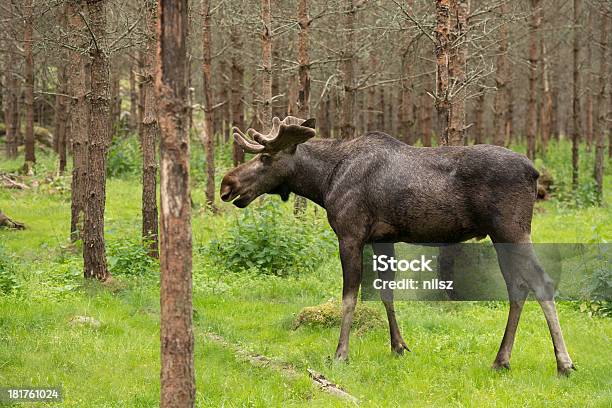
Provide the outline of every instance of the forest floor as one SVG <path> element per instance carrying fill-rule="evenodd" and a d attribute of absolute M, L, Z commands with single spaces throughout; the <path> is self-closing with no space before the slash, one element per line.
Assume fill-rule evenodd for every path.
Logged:
<path fill-rule="evenodd" d="M 527 303 L 516 338 L 511 371 L 495 372 L 490 367 L 503 334 L 508 306 L 500 302 L 397 302 L 397 313 L 404 338 L 413 352 L 395 358 L 389 351 L 388 329 L 383 325 L 351 336 L 350 362 L 338 363 L 332 360 L 339 330 L 335 327 L 291 327 L 302 307 L 320 304 L 341 294 L 341 271 L 337 254 L 332 254 L 311 272 L 287 277 L 230 272 L 206 259 L 205 246 L 237 219 L 238 210 L 224 204 L 221 215 L 214 216 L 198 207 L 204 192 L 194 189 L 194 319 L 198 407 L 351 406 L 351 402 L 322 391 L 312 383 L 307 370 L 314 369 L 358 399 L 362 406 L 382 407 L 393 406 L 579 406 L 610 407 L 612 403 L 612 319 L 582 313 L 575 303 L 560 303 L 558 310 L 568 349 L 578 369 L 569 379 L 556 376 L 553 349 L 543 315 L 536 302 Z M 27 226 L 26 231 L 0 231 L 0 258 L 15 277 L 15 292 L 0 296 L 0 386 L 63 386 L 65 407 L 153 407 L 159 404 L 159 280 L 157 274 L 116 274 L 112 285 L 82 281 L 80 252 L 71 247 L 67 238 L 70 210 L 69 178 L 25 190 L 0 190 L 0 209 Z M 612 238 L 612 208 L 565 208 L 549 201 L 537 205 L 533 225 L 534 242 L 609 242 Z M 114 249 L 108 260 L 115 267 L 143 255 L 120 252 L 123 238 L 140 236 L 140 186 L 136 179 L 110 178 L 107 187 L 106 239 Z M 93 317 L 95 323 L 74 324 L 75 316 Z M 281 208 L 291 218 L 291 201 Z M 307 216 L 323 218 L 323 211 L 309 212 Z M 607 203 L 612 202 L 612 189 L 606 188 Z M 15 167 L 15 163 L 5 162 L 1 169 Z M 384 310 L 378 301 L 371 306 Z"/>

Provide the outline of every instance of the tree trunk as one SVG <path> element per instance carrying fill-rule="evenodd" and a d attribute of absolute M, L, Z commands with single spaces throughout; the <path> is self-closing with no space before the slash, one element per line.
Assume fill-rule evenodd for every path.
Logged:
<path fill-rule="evenodd" d="M 87 87 L 85 73 L 85 57 L 79 51 L 83 46 L 81 38 L 85 26 L 81 15 L 84 11 L 79 1 L 66 1 L 66 12 L 68 20 L 70 44 L 72 48 L 69 52 L 68 66 L 67 71 L 69 96 L 71 96 L 70 103 L 69 134 L 72 145 L 73 163 L 71 189 L 71 215 L 70 238 L 74 242 L 82 238 L 83 225 L 84 221 L 85 190 L 88 168 L 88 108 L 86 102 Z"/>
<path fill-rule="evenodd" d="M 475 137 L 474 144 L 480 144 L 485 143 L 485 131 L 484 126 L 485 120 L 484 116 L 485 98 L 485 88 L 480 88 L 478 96 L 476 100 L 475 115 Z M 499 93 L 499 89 L 497 92 Z M 496 98 L 497 100 L 497 93 Z"/>
<path fill-rule="evenodd" d="M 9 40 L 6 40 L 8 51 L 8 55 L 5 72 L 6 88 L 7 86 L 5 105 L 5 123 L 6 127 L 5 144 L 5 150 L 7 159 L 11 159 L 17 157 L 17 143 L 19 127 L 19 107 L 20 83 L 18 74 L 15 71 L 18 66 L 16 55 L 16 51 L 12 48 Z M 9 8 L 11 3 L 9 1 Z"/>
<path fill-rule="evenodd" d="M 310 24 L 308 14 L 308 0 L 299 0 L 298 11 L 298 15 L 300 30 L 298 34 L 298 43 L 299 85 L 298 101 L 299 117 L 306 119 L 310 117 L 310 75 L 309 44 L 308 29 Z"/>
<path fill-rule="evenodd" d="M 330 92 L 331 91 L 327 90 L 325 95 L 320 103 L 319 107 L 318 120 L 319 136 L 323 138 L 328 138 L 332 137 L 331 131 L 330 114 L 331 105 Z"/>
<path fill-rule="evenodd" d="M 598 126 L 596 143 L 594 175 L 596 184 L 597 197 L 600 204 L 603 204 L 604 194 L 604 167 L 605 145 L 605 134 L 607 126 L 606 119 L 606 108 L 605 104 L 606 94 L 606 86 L 610 86 L 609 84 L 610 78 L 607 77 L 608 73 L 608 41 L 607 34 L 610 15 L 606 11 L 601 17 L 601 25 L 600 48 L 601 52 L 600 57 L 599 90 L 597 102 L 598 120 Z"/>
<path fill-rule="evenodd" d="M 155 35 L 157 28 L 157 0 L 146 0 L 145 7 L 145 15 L 147 39 L 145 51 L 142 56 L 143 67 L 141 80 L 142 92 L 142 121 L 139 127 L 142 157 L 142 237 L 144 242 L 148 243 L 149 255 L 155 258 L 159 256 L 157 189 L 157 176 L 158 168 L 156 154 L 156 147 L 160 137 L 155 89 L 155 71 L 157 64 L 157 53 Z"/>
<path fill-rule="evenodd" d="M 585 129 L 586 149 L 589 153 L 592 147 L 594 131 L 593 98 L 593 86 L 595 79 L 593 75 L 592 62 L 592 43 L 594 40 L 593 30 L 594 14 L 594 8 L 587 6 L 588 11 L 588 15 L 586 28 L 587 32 L 586 45 L 586 60 L 584 66 L 580 68 L 585 72 L 587 78 L 585 82 L 586 87 L 585 92 L 586 96 L 585 107 Z"/>
<path fill-rule="evenodd" d="M 423 91 L 421 95 L 421 108 L 422 142 L 423 146 L 427 147 L 431 147 L 432 125 L 432 111 L 433 109 L 431 96 Z"/>
<path fill-rule="evenodd" d="M 34 92 L 33 53 L 32 49 L 33 37 L 33 0 L 25 0 L 23 6 L 25 16 L 24 20 L 24 45 L 25 63 L 24 67 L 25 87 L 25 106 L 26 116 L 25 139 L 25 160 L 24 169 L 26 173 L 30 173 L 32 165 L 36 162 L 35 151 L 34 120 Z"/>
<path fill-rule="evenodd" d="M 6 90 L 4 104 L 4 119 L 6 128 L 5 143 L 5 151 L 7 159 L 11 159 L 17 157 L 17 139 L 19 108 L 20 80 L 17 73 L 18 65 L 15 43 L 10 38 L 17 39 L 17 31 L 13 24 L 9 24 L 6 30 L 7 34 L 4 41 L 4 45 L 6 49 L 5 72 L 5 84 Z M 9 15 L 15 13 L 13 2 L 7 2 L 6 8 Z"/>
<path fill-rule="evenodd" d="M 130 114 L 129 121 L 130 131 L 134 132 L 138 130 L 139 118 L 138 110 L 139 100 L 139 87 L 136 78 L 135 71 L 139 68 L 137 63 L 131 65 L 129 71 L 130 98 Z"/>
<path fill-rule="evenodd" d="M 513 125 L 514 121 L 514 99 L 513 94 L 512 87 L 507 87 L 507 95 L 506 93 L 507 101 L 507 113 L 505 119 L 505 140 L 507 146 L 513 141 L 514 137 Z"/>
<path fill-rule="evenodd" d="M 400 102 L 399 125 L 400 139 L 405 141 L 409 144 L 414 144 L 416 137 L 413 130 L 414 123 L 413 122 L 413 115 L 412 90 L 411 85 L 408 80 L 402 80 L 402 86 L 400 94 Z M 407 57 L 408 53 L 406 49 L 402 59 L 402 74 L 406 77 L 410 75 L 410 64 Z"/>
<path fill-rule="evenodd" d="M 435 30 L 436 44 L 435 49 L 437 76 L 435 102 L 438 118 L 438 122 L 440 130 L 439 145 L 449 145 L 449 127 L 450 111 L 449 88 L 450 31 L 451 27 L 450 21 L 451 19 L 451 9 L 450 0 L 436 0 L 436 25 Z"/>
<path fill-rule="evenodd" d="M 308 29 L 310 24 L 308 14 L 308 0 L 299 0 L 298 9 L 298 21 L 300 28 L 298 35 L 298 70 L 299 80 L 298 103 L 298 117 L 308 119 L 310 115 L 310 75 L 309 46 Z M 307 200 L 302 197 L 296 197 L 294 204 L 294 214 L 298 215 L 305 212 L 307 205 Z"/>
<path fill-rule="evenodd" d="M 107 280 L 110 276 L 107 268 L 106 259 L 104 233 L 104 217 L 106 193 L 105 189 L 106 173 L 106 154 L 108 145 L 110 141 L 109 126 L 109 69 L 106 51 L 106 17 L 105 0 L 87 0 L 87 5 L 90 22 L 89 26 L 92 36 L 95 40 L 95 44 L 90 47 L 89 53 L 91 60 L 90 76 L 91 80 L 91 90 L 88 96 L 90 112 L 89 125 L 88 170 L 86 182 L 85 205 L 85 222 L 83 232 L 83 242 L 84 274 L 85 278 L 95 278 L 102 281 Z"/>
<path fill-rule="evenodd" d="M 67 151 L 66 146 L 66 129 L 68 116 L 67 105 L 68 102 L 65 96 L 57 95 L 56 98 L 56 109 L 55 138 L 57 141 L 57 152 L 59 156 L 59 173 L 63 174 L 65 170 L 67 157 L 66 156 Z M 58 93 L 63 94 L 67 94 L 67 85 L 66 66 L 62 64 L 62 66 L 57 66 L 58 84 Z M 64 56 L 63 61 L 67 60 Z"/>
<path fill-rule="evenodd" d="M 537 124 L 537 109 L 536 105 L 538 54 L 538 31 L 541 20 L 541 0 L 531 0 L 531 20 L 529 30 L 529 91 L 527 121 L 527 157 L 533 161 L 535 157 L 536 140 Z"/>
<path fill-rule="evenodd" d="M 543 38 L 542 39 L 542 74 L 543 92 L 541 98 L 542 103 L 541 112 L 541 147 L 542 153 L 546 153 L 551 134 L 553 109 L 552 104 L 552 98 L 549 80 L 549 65 L 546 48 Z"/>
<path fill-rule="evenodd" d="M 578 187 L 579 155 L 579 140 L 581 128 L 580 123 L 580 94 L 581 90 L 580 83 L 580 46 L 581 42 L 580 33 L 580 18 L 582 10 L 581 0 L 574 0 L 573 21 L 574 25 L 573 32 L 573 89 L 572 119 L 573 121 L 572 138 L 572 186 L 575 191 Z"/>
<path fill-rule="evenodd" d="M 66 72 L 66 67 L 65 63 L 68 57 L 66 49 L 62 47 L 59 52 L 61 63 L 56 67 L 57 71 L 57 93 L 56 97 L 55 128 L 54 142 L 56 142 L 54 147 L 59 156 L 59 173 L 63 175 L 66 165 L 66 131 L 68 115 L 67 106 L 69 102 L 64 95 L 68 95 L 67 82 L 68 80 Z M 64 32 L 67 30 L 67 7 L 65 4 L 61 9 L 57 16 L 58 24 Z M 66 41 L 66 36 L 62 36 L 62 41 Z"/>
<path fill-rule="evenodd" d="M 243 43 L 237 26 L 233 26 L 231 30 L 232 55 L 231 78 L 231 104 L 232 126 L 240 128 L 244 131 L 245 120 L 244 119 L 244 111 L 242 101 L 242 90 L 244 74 L 244 68 L 242 64 L 242 58 L 241 54 Z M 234 139 L 233 144 L 233 162 L 234 166 L 244 162 L 244 152 Z"/>
<path fill-rule="evenodd" d="M 216 212 L 215 203 L 215 175 L 214 152 L 215 147 L 214 143 L 213 122 L 213 105 L 211 63 L 211 35 L 210 12 L 210 0 L 202 0 L 202 17 L 203 21 L 202 36 L 203 56 L 202 73 L 205 117 L 204 120 L 204 130 L 203 139 L 206 151 L 207 172 L 206 195 L 207 204 L 212 211 Z"/>
<path fill-rule="evenodd" d="M 266 132 L 272 125 L 272 41 L 271 32 L 272 28 L 271 23 L 271 0 L 261 0 L 261 8 L 263 24 L 262 37 L 262 64 L 263 68 L 262 81 L 262 89 L 263 107 L 261 113 L 262 113 L 263 131 Z"/>
<path fill-rule="evenodd" d="M 159 119 L 161 127 L 161 228 L 160 232 L 161 246 L 160 260 L 161 272 L 160 290 L 161 316 L 161 399 L 160 404 L 161 408 L 182 407 L 193 407 L 195 402 L 194 343 L 192 319 L 192 248 L 189 161 L 189 149 L 186 64 L 187 54 L 188 0 L 160 0 L 158 11 L 158 59 L 156 85 L 159 102 Z"/>
<path fill-rule="evenodd" d="M 353 0 L 346 0 L 347 7 L 345 19 L 345 29 L 347 33 L 345 47 L 342 54 L 343 61 L 342 64 L 342 69 L 344 92 L 344 97 L 342 109 L 341 130 L 341 139 L 348 139 L 353 138 L 355 133 L 354 116 L 356 101 L 355 70 L 355 58 L 354 51 L 355 47 L 354 30 L 356 8 Z"/>
<path fill-rule="evenodd" d="M 219 68 L 220 74 L 219 79 L 221 82 L 219 85 L 218 97 L 219 101 L 224 103 L 219 109 L 218 113 L 215 117 L 215 121 L 219 123 L 215 130 L 216 134 L 223 135 L 223 139 L 224 143 L 227 143 L 232 135 L 231 129 L 229 127 L 229 123 L 231 122 L 230 111 L 231 113 L 229 91 L 231 85 L 226 74 L 228 71 L 227 63 L 225 57 L 220 61 Z"/>
<path fill-rule="evenodd" d="M 506 121 L 505 117 L 506 109 L 506 101 L 505 99 L 507 91 L 508 62 L 507 58 L 508 48 L 508 31 L 507 22 L 502 20 L 506 17 L 508 8 L 506 2 L 501 2 L 499 9 L 499 16 L 501 23 L 499 30 L 499 41 L 498 54 L 496 62 L 496 89 L 494 104 L 494 114 L 495 130 L 493 143 L 496 145 L 505 146 L 506 126 Z"/>
<path fill-rule="evenodd" d="M 467 24 L 468 7 L 467 0 L 451 0 L 453 17 L 452 21 L 454 26 L 451 32 L 451 39 L 453 46 L 450 54 L 449 67 L 449 78 L 454 87 L 452 98 L 450 102 L 448 140 L 448 145 L 463 145 L 465 142 L 465 103 L 466 94 L 465 90 L 466 74 L 467 49 L 468 43 L 466 39 L 468 29 Z"/>
<path fill-rule="evenodd" d="M 111 74 L 110 79 L 111 83 L 110 90 L 111 88 L 110 107 L 110 124 L 111 132 L 110 138 L 112 139 L 113 135 L 117 134 L 121 129 L 120 117 L 121 109 L 120 81 L 121 73 L 121 61 L 117 58 L 110 61 L 111 67 Z"/>

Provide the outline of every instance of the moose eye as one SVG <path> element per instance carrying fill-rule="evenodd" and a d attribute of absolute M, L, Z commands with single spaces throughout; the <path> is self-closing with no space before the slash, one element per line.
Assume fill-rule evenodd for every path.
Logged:
<path fill-rule="evenodd" d="M 265 165 L 268 165 L 272 163 L 272 156 L 267 154 L 262 154 L 260 157 L 261 162 Z"/>

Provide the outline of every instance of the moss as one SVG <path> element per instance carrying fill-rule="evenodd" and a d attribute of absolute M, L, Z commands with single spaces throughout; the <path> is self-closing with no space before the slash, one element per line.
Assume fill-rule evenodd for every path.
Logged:
<path fill-rule="evenodd" d="M 294 330 L 302 326 L 313 327 L 339 327 L 341 320 L 341 302 L 334 300 L 330 300 L 322 304 L 314 306 L 304 307 L 298 314 L 293 322 L 293 328 Z M 358 302 L 355 312 L 352 326 L 356 331 L 357 336 L 373 328 L 385 327 L 386 323 L 380 310 L 372 305 Z"/>

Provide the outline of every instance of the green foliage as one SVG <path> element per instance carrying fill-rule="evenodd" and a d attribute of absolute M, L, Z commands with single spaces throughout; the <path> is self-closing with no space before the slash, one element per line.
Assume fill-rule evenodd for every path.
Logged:
<path fill-rule="evenodd" d="M 139 174 L 142 166 L 142 159 L 139 144 L 136 135 L 132 135 L 127 137 L 115 137 L 112 142 L 108 152 L 107 165 L 107 173 L 108 177 L 125 178 Z"/>
<path fill-rule="evenodd" d="M 540 168 L 545 167 L 552 175 L 554 182 L 551 187 L 551 194 L 553 199 L 558 202 L 561 207 L 578 208 L 583 208 L 598 205 L 595 182 L 593 178 L 594 160 L 594 148 L 589 153 L 584 145 L 581 145 L 579 151 L 579 168 L 578 187 L 574 190 L 572 186 L 572 160 L 571 143 L 567 140 L 552 141 L 542 159 L 536 161 L 536 165 Z"/>
<path fill-rule="evenodd" d="M 244 210 L 224 234 L 220 237 L 211 241 L 209 245 L 204 250 L 228 271 L 254 269 L 262 273 L 283 276 L 299 271 L 309 272 L 313 270 L 336 249 L 335 238 L 331 230 L 312 220 L 295 218 L 291 213 L 283 209 L 277 200 L 266 200 L 262 205 L 250 207 Z"/>
<path fill-rule="evenodd" d="M 149 256 L 146 244 L 138 239 L 132 238 L 123 238 L 118 240 L 111 240 L 107 242 L 107 252 L 108 268 L 111 275 L 118 276 L 158 276 L 157 272 L 159 265 L 157 260 Z"/>
<path fill-rule="evenodd" d="M 18 292 L 20 285 L 16 277 L 15 258 L 8 252 L 4 246 L 0 242 L 0 294 L 6 295 Z"/>

